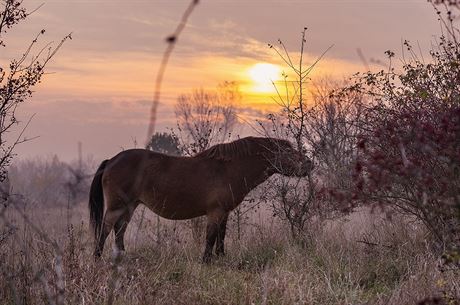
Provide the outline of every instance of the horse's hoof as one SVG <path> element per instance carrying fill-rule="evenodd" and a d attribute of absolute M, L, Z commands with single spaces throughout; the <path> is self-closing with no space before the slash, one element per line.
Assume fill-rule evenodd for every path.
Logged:
<path fill-rule="evenodd" d="M 212 260 L 212 256 L 210 255 L 204 255 L 202 259 L 202 263 L 206 264 L 210 264 Z"/>
<path fill-rule="evenodd" d="M 121 250 L 117 248 L 114 248 L 112 254 L 112 259 L 115 260 L 120 258 L 124 256 L 125 252 L 125 250 Z"/>
<path fill-rule="evenodd" d="M 94 259 L 96 262 L 100 260 L 102 256 L 102 255 L 101 251 L 97 250 L 95 251 L 94 251 L 93 255 Z"/>

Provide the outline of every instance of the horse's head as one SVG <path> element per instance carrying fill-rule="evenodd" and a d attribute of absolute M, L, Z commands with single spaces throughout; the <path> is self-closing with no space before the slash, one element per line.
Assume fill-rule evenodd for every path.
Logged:
<path fill-rule="evenodd" d="M 302 152 L 295 149 L 289 141 L 280 139 L 272 139 L 272 144 L 270 150 L 271 154 L 271 158 L 269 158 L 272 167 L 275 172 L 287 176 L 291 176 L 304 177 L 308 175 L 312 169 L 313 165 L 312 161 Z"/>

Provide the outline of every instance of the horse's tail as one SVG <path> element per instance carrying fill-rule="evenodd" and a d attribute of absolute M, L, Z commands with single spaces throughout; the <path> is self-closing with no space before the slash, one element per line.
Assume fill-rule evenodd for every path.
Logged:
<path fill-rule="evenodd" d="M 100 165 L 96 172 L 96 173 L 91 184 L 89 195 L 89 204 L 88 204 L 90 212 L 90 224 L 94 231 L 94 235 L 97 242 L 100 235 L 102 226 L 103 219 L 104 205 L 104 199 L 102 183 L 102 176 L 107 163 L 110 160 L 104 160 Z"/>

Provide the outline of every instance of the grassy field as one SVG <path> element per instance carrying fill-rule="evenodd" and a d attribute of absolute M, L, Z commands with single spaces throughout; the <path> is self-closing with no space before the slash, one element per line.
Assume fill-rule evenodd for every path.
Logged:
<path fill-rule="evenodd" d="M 443 296 L 458 297 L 460 293 L 459 271 L 440 271 L 440 261 L 431 251 L 422 227 L 411 221 L 398 217 L 388 220 L 379 214 L 366 211 L 355 212 L 346 218 L 311 225 L 304 242 L 292 242 L 286 228 L 265 212 L 255 212 L 243 227 L 241 238 L 237 236 L 235 223 L 230 221 L 226 244 L 227 256 L 214 260 L 210 265 L 201 264 L 203 241 L 194 239 L 188 222 L 169 222 L 161 219 L 159 227 L 157 217 L 147 209 L 141 222 L 142 209 L 138 209 L 127 234 L 127 251 L 119 260 L 113 260 L 112 255 L 113 236 L 107 243 L 103 260 L 96 263 L 92 256 L 92 238 L 89 233 L 86 208 L 84 203 L 72 209 L 64 207 L 42 208 L 30 206 L 18 211 L 9 210 L 2 225 L 2 232 L 13 230 L 0 244 L 0 263 L 2 271 L 0 285 L 0 304 L 392 304 L 415 304 L 428 297 Z M 27 214 L 27 219 L 22 218 L 21 213 Z"/>

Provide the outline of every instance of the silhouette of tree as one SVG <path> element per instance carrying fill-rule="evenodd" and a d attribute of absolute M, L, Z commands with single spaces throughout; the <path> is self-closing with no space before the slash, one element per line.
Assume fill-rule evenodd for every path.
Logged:
<path fill-rule="evenodd" d="M 148 145 L 147 144 L 147 149 L 157 152 L 170 155 L 176 156 L 180 155 L 179 145 L 180 144 L 177 138 L 171 134 L 166 132 L 160 133 L 156 132 L 152 137 Z"/>
<path fill-rule="evenodd" d="M 206 90 L 202 89 L 196 90 L 192 93 L 179 96 L 176 106 L 176 114 L 178 133 L 174 135 L 178 138 L 180 144 L 180 148 L 185 155 L 193 155 L 202 151 L 215 144 L 223 142 L 231 138 L 231 134 L 237 122 L 236 109 L 236 103 L 241 100 L 241 95 L 235 82 L 225 82 L 218 86 L 217 91 Z"/>

